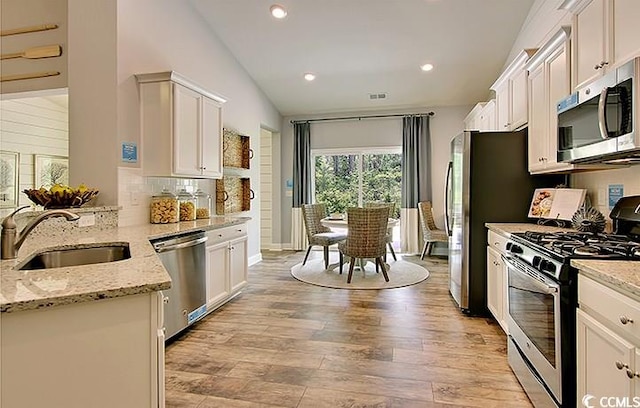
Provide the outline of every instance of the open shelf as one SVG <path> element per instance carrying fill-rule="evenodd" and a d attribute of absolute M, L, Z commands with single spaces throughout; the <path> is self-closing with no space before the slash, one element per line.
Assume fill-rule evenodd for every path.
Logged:
<path fill-rule="evenodd" d="M 250 210 L 250 201 L 254 198 L 254 194 L 250 187 L 250 178 L 244 177 L 225 176 L 221 179 L 216 180 L 216 215 L 226 215 Z"/>
<path fill-rule="evenodd" d="M 253 151 L 250 147 L 250 140 L 249 136 L 240 135 L 239 133 L 231 129 L 224 128 L 223 133 L 223 166 L 233 168 L 246 169 L 250 169 L 250 161 L 253 157 Z"/>

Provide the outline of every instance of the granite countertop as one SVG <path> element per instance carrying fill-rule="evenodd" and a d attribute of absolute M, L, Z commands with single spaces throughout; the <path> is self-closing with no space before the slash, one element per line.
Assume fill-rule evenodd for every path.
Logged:
<path fill-rule="evenodd" d="M 169 288 L 171 280 L 148 239 L 160 238 L 191 231 L 203 231 L 222 228 L 247 222 L 251 218 L 245 217 L 214 217 L 210 219 L 170 224 L 149 224 L 69 234 L 34 234 L 28 237 L 18 253 L 17 259 L 0 261 L 0 312 L 14 312 L 137 294 L 161 290 Z M 115 243 L 128 241 L 132 258 L 114 262 L 79 266 L 21 271 L 14 268 L 30 256 L 43 250 L 56 247 L 77 248 L 98 243 Z"/>
<path fill-rule="evenodd" d="M 578 269 L 580 274 L 593 279 L 609 287 L 633 298 L 640 302 L 640 262 L 636 261 L 591 260 L 581 259 L 571 260 L 571 265 Z"/>

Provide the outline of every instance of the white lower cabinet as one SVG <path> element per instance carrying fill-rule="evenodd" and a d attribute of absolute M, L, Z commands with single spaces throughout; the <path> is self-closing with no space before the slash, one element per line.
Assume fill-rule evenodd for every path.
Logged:
<path fill-rule="evenodd" d="M 640 391 L 640 340 L 638 336 L 640 320 L 635 317 L 640 316 L 640 303 L 593 280 L 579 275 L 578 287 L 579 292 L 578 299 L 580 306 L 577 312 L 577 400 L 581 401 L 586 394 L 594 396 L 591 405 L 598 406 L 602 398 L 615 398 L 632 400 Z"/>
<path fill-rule="evenodd" d="M 248 261 L 247 244 L 247 233 L 246 224 L 209 231 L 207 234 L 208 238 L 206 250 L 207 276 L 207 308 L 209 312 L 227 301 L 247 284 Z"/>
<path fill-rule="evenodd" d="M 500 325 L 505 333 L 508 333 L 507 326 L 508 303 L 507 298 L 508 293 L 507 288 L 508 283 L 507 268 L 503 261 L 501 255 L 505 253 L 505 249 L 507 238 L 504 236 L 493 231 L 488 231 L 487 261 L 487 307 L 496 320 Z"/>
<path fill-rule="evenodd" d="M 160 292 L 148 293 L 60 306 L 37 310 L 2 313 L 0 360 L 1 379 L 0 391 L 2 407 L 21 408 L 45 407 L 54 408 L 108 408 L 117 407 L 164 408 L 164 345 L 162 296 Z"/>
<path fill-rule="evenodd" d="M 234 240 L 229 243 L 230 258 L 229 256 L 229 271 L 231 288 L 231 292 L 234 293 L 246 286 L 247 282 L 248 263 L 247 242 L 247 236 Z"/>

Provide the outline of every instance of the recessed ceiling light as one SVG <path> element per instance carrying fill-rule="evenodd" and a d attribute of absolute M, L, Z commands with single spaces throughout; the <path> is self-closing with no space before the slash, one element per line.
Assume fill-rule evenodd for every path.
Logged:
<path fill-rule="evenodd" d="M 277 4 L 275 4 L 270 7 L 270 11 L 273 17 L 277 18 L 278 19 L 282 19 L 286 17 L 287 13 L 286 9 L 281 5 Z"/>
<path fill-rule="evenodd" d="M 430 71 L 434 68 L 432 64 L 428 63 L 426 64 L 425 64 L 420 67 L 422 71 Z"/>
<path fill-rule="evenodd" d="M 312 81 L 316 78 L 315 74 L 311 73 L 305 73 L 304 75 L 304 79 L 308 81 Z"/>

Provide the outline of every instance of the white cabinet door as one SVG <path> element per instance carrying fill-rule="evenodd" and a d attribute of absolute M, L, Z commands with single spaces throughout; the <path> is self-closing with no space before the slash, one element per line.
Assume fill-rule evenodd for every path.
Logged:
<path fill-rule="evenodd" d="M 631 58 L 640 53 L 640 1 L 636 0 L 613 0 L 613 19 L 614 23 L 613 30 L 613 37 L 614 41 L 613 48 L 613 57 L 614 63 L 623 62 Z"/>
<path fill-rule="evenodd" d="M 230 291 L 229 268 L 229 242 L 224 242 L 215 245 L 207 246 L 206 251 L 207 278 L 206 281 L 207 287 L 206 296 L 208 309 L 215 307 L 229 297 Z"/>
<path fill-rule="evenodd" d="M 230 251 L 230 260 L 229 264 L 230 278 L 230 291 L 233 293 L 241 289 L 247 284 L 248 265 L 247 236 L 231 241 L 229 245 Z"/>
<path fill-rule="evenodd" d="M 200 154 L 201 159 L 202 175 L 213 178 L 218 178 L 222 177 L 222 159 L 223 155 L 222 148 L 222 105 L 219 103 L 207 97 L 202 97 L 202 146 Z"/>
<path fill-rule="evenodd" d="M 527 70 L 521 69 L 516 72 L 511 80 L 511 118 L 509 127 L 511 130 L 516 129 L 527 123 Z"/>
<path fill-rule="evenodd" d="M 549 137 L 548 130 L 548 107 L 544 64 L 540 64 L 537 68 L 530 72 L 528 77 L 529 87 L 529 113 L 528 136 L 528 168 L 530 172 L 534 172 L 544 170 L 545 166 L 544 158 L 548 149 L 548 141 Z"/>
<path fill-rule="evenodd" d="M 500 253 L 492 248 L 487 246 L 487 306 L 494 317 L 504 328 L 503 323 L 505 320 L 504 316 L 503 287 L 505 283 L 503 277 L 503 266 L 501 260 Z"/>
<path fill-rule="evenodd" d="M 201 129 L 201 95 L 198 93 L 178 84 L 173 84 L 174 103 L 173 110 L 174 123 L 173 146 L 174 174 L 186 176 L 198 176 L 202 174 L 199 153 Z"/>
<path fill-rule="evenodd" d="M 605 10 L 606 12 L 605 3 L 608 0 L 592 0 L 589 4 L 575 15 L 574 22 L 574 36 L 576 43 L 574 58 L 575 76 L 575 87 L 580 87 L 600 75 L 604 71 L 600 65 L 604 62 L 608 63 L 607 52 L 607 46 L 605 38 L 606 23 Z"/>
<path fill-rule="evenodd" d="M 496 109 L 495 100 L 491 100 L 486 103 L 481 112 L 479 128 L 483 131 L 496 131 Z"/>
<path fill-rule="evenodd" d="M 579 401 L 585 394 L 590 394 L 595 397 L 594 401 L 598 401 L 602 397 L 634 397 L 634 380 L 629 379 L 626 372 L 627 367 L 635 367 L 635 347 L 583 311 L 578 308 L 577 313 L 577 345 L 578 397 Z"/>
<path fill-rule="evenodd" d="M 571 165 L 557 162 L 557 103 L 570 93 L 570 65 L 568 51 L 566 46 L 562 45 L 547 58 L 545 62 L 546 73 L 548 80 L 548 85 L 549 101 L 547 106 L 548 126 L 546 151 L 544 155 L 544 161 L 547 169 L 555 169 L 570 168 Z"/>
<path fill-rule="evenodd" d="M 510 128 L 510 109 L 509 86 L 509 81 L 506 81 L 502 84 L 495 90 L 496 94 L 496 109 L 497 131 L 508 131 Z"/>

